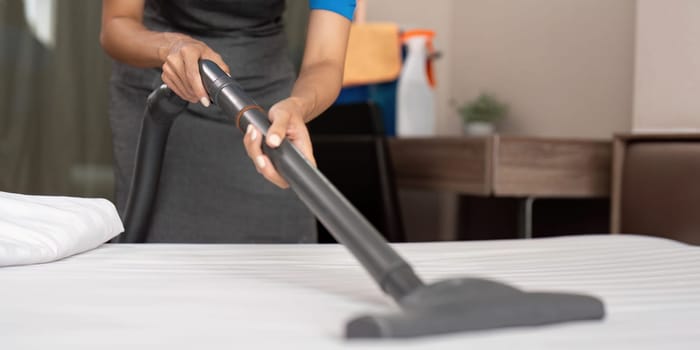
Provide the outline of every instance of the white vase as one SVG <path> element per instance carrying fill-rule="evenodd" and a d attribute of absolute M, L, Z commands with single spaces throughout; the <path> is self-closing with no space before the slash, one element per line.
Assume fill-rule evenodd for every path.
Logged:
<path fill-rule="evenodd" d="M 490 135 L 495 132 L 495 127 L 493 123 L 486 122 L 480 121 L 476 121 L 474 122 L 470 122 L 464 123 L 464 128 L 465 134 L 472 136 L 481 136 Z"/>

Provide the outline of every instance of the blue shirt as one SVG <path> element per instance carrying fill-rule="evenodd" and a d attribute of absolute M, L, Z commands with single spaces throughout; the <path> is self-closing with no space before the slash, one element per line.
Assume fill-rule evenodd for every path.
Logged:
<path fill-rule="evenodd" d="M 318 9 L 331 11 L 339 14 L 351 20 L 352 20 L 356 4 L 356 0 L 310 0 L 310 9 L 314 10 Z"/>

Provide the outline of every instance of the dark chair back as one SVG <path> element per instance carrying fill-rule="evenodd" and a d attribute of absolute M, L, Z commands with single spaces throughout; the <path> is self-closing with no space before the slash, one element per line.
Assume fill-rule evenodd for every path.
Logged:
<path fill-rule="evenodd" d="M 391 242 L 401 242 L 405 240 L 391 162 L 387 144 L 383 131 L 381 114 L 374 104 L 361 104 L 341 105 L 333 106 L 313 121 L 308 124 L 314 147 L 314 154 L 320 170 L 357 209 Z M 319 243 L 331 243 L 335 241 L 322 224 L 318 223 Z"/>
<path fill-rule="evenodd" d="M 700 206 L 700 135 L 653 135 L 649 136 L 633 135 L 626 137 L 618 137 L 615 158 L 616 166 L 613 199 L 613 230 L 624 233 L 645 234 L 669 238 L 700 246 L 700 216 L 697 211 Z"/>

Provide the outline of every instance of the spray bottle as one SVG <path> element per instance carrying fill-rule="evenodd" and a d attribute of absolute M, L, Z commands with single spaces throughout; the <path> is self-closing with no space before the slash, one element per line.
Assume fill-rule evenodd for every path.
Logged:
<path fill-rule="evenodd" d="M 432 72 L 429 62 L 429 56 L 432 52 L 432 40 L 435 34 L 433 31 L 419 29 L 403 32 L 402 39 L 407 48 L 407 55 L 399 79 L 397 97 L 397 136 L 432 136 L 435 132 L 435 108 Z"/>

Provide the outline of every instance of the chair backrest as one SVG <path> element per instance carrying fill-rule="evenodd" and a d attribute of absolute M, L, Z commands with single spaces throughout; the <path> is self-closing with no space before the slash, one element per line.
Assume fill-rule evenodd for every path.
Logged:
<path fill-rule="evenodd" d="M 368 103 L 364 104 L 337 105 L 330 108 L 308 125 L 314 147 L 314 154 L 320 170 L 338 189 L 389 241 L 398 242 L 405 240 L 392 167 L 387 144 L 383 132 L 381 115 L 375 105 Z M 336 242 L 320 222 L 318 226 L 319 241 L 323 243 Z"/>
<path fill-rule="evenodd" d="M 669 136 L 633 136 L 626 138 L 619 138 L 616 142 L 613 205 L 613 232 L 645 234 L 669 238 L 700 246 L 700 135 L 693 137 L 686 135 L 679 137 Z"/>

